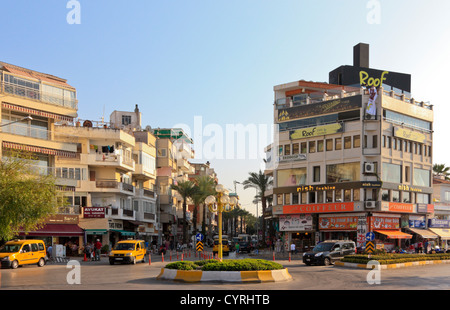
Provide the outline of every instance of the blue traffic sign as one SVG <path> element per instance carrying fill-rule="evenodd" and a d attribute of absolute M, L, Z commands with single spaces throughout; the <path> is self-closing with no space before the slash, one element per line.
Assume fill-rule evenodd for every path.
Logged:
<path fill-rule="evenodd" d="M 366 241 L 373 241 L 375 238 L 375 234 L 372 232 L 368 232 L 366 235 Z"/>
<path fill-rule="evenodd" d="M 197 233 L 196 236 L 196 241 L 202 241 L 204 237 L 201 233 Z"/>

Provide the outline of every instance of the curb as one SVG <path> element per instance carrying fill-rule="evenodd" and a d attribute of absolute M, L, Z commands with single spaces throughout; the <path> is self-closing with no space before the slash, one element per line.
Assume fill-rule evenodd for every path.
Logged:
<path fill-rule="evenodd" d="M 191 283 L 196 282 L 223 282 L 246 283 L 279 282 L 292 280 L 292 276 L 288 272 L 287 268 L 279 270 L 257 271 L 190 271 L 162 268 L 160 273 L 157 277 L 157 280 L 169 280 L 187 282 Z"/>
<path fill-rule="evenodd" d="M 450 263 L 450 260 L 434 260 L 436 261 L 430 260 L 432 261 L 422 261 L 403 263 L 393 264 L 383 265 L 379 265 L 380 269 L 394 269 L 408 267 L 420 266 L 438 264 L 445 264 Z M 365 269 L 374 269 L 374 265 L 370 265 L 344 262 L 337 261 L 333 265 L 340 267 L 358 268 Z"/>

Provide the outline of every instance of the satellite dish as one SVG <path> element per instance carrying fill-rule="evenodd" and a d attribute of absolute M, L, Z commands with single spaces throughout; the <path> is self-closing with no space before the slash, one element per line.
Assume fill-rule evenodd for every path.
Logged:
<path fill-rule="evenodd" d="M 86 119 L 83 123 L 83 127 L 93 127 L 93 125 L 91 121 L 87 120 Z"/>

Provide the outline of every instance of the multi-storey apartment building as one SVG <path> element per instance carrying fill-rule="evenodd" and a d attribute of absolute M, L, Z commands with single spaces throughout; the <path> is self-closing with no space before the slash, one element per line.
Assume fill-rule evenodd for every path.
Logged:
<path fill-rule="evenodd" d="M 354 65 L 340 67 L 330 72 L 330 83 L 312 82 L 302 80 L 275 86 L 274 123 L 278 129 L 275 133 L 274 143 L 266 149 L 268 156 L 266 173 L 274 176 L 274 187 L 265 194 L 273 195 L 273 215 L 278 218 L 277 227 L 287 244 L 295 241 L 301 249 L 326 239 L 352 239 L 360 246 L 364 245 L 366 232 L 375 232 L 378 247 L 392 248 L 410 243 L 420 232 L 409 226 L 410 219 L 429 217 L 431 211 L 432 175 L 433 110 L 430 104 L 413 99 L 410 93 L 410 75 L 369 68 L 368 46 L 364 44 L 355 45 Z M 372 84 L 377 91 L 377 96 L 372 97 Z"/>
<path fill-rule="evenodd" d="M 7 156 L 13 150 L 20 150 L 31 152 L 34 158 L 32 163 L 42 174 L 53 174 L 57 176 L 57 185 L 69 194 L 74 192 L 77 181 L 80 177 L 81 171 L 77 170 L 70 173 L 58 174 L 55 167 L 58 158 L 75 158 L 77 154 L 77 146 L 75 137 L 68 136 L 62 141 L 55 139 L 55 125 L 64 122 L 70 122 L 77 117 L 77 102 L 76 89 L 67 83 L 67 80 L 51 75 L 9 64 L 0 61 L 0 112 L 1 116 L 0 139 L 0 156 Z M 32 232 L 27 232 L 29 237 L 39 237 L 45 239 L 47 244 L 72 242 L 77 243 L 81 241 L 84 234 L 78 225 L 80 209 L 74 206 L 68 206 L 47 221 L 46 225 L 38 231 Z"/>
<path fill-rule="evenodd" d="M 151 129 L 153 134 L 157 138 L 156 142 L 157 148 L 157 184 L 159 196 L 160 216 L 160 221 L 162 228 L 161 238 L 167 241 L 177 242 L 182 240 L 182 219 L 183 221 L 182 197 L 175 191 L 171 189 L 171 186 L 188 180 L 188 175 L 193 172 L 193 168 L 190 163 L 189 160 L 195 157 L 194 151 L 191 146 L 193 143 L 192 139 L 180 128 Z M 192 214 L 188 209 L 186 212 L 186 219 L 189 224 L 192 219 Z M 189 226 L 188 233 L 192 231 L 191 225 Z"/>

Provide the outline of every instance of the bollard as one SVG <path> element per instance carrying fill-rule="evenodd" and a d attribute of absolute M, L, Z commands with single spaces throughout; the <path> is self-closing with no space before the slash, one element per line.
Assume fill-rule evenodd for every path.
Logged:
<path fill-rule="evenodd" d="M 151 253 L 149 253 L 149 265 L 151 265 Z"/>
<path fill-rule="evenodd" d="M 170 262 L 172 259 L 172 252 L 170 251 L 169 258 Z"/>
<path fill-rule="evenodd" d="M 275 252 L 273 252 L 273 261 L 275 261 Z"/>
<path fill-rule="evenodd" d="M 184 255 L 184 253 L 182 253 L 181 256 L 181 261 L 183 261 Z"/>
<path fill-rule="evenodd" d="M 162 262 L 164 262 L 164 253 L 161 253 L 162 257 Z"/>

